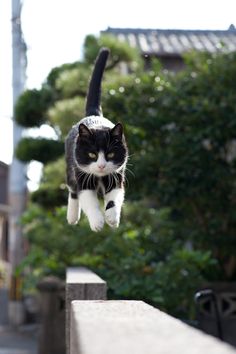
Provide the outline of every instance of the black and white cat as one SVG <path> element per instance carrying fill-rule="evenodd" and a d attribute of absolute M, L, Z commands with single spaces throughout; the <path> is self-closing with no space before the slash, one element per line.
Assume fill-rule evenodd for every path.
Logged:
<path fill-rule="evenodd" d="M 96 60 L 89 86 L 86 105 L 86 117 L 73 126 L 66 139 L 65 146 L 65 150 L 67 169 L 67 183 L 69 191 L 67 215 L 68 224 L 76 224 L 80 217 L 81 210 L 85 213 L 89 221 L 90 226 L 93 231 L 98 231 L 102 229 L 104 225 L 104 219 L 109 226 L 114 227 L 119 227 L 121 209 L 124 199 L 124 176 L 128 155 L 128 151 L 121 123 L 115 125 L 110 121 L 102 116 L 102 111 L 100 106 L 101 94 L 101 83 L 103 74 L 109 54 L 109 50 L 103 47 L 100 51 Z M 104 213 L 100 210 L 98 194 L 102 194 L 104 198 Z"/>

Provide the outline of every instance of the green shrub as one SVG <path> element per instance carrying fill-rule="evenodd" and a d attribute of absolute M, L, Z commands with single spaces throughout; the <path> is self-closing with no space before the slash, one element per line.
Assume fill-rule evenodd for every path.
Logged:
<path fill-rule="evenodd" d="M 20 96 L 16 103 L 15 108 L 15 119 L 18 124 L 25 127 L 38 127 L 43 124 L 47 121 L 46 112 L 48 108 L 53 102 L 52 96 L 52 92 L 44 87 L 40 90 L 34 89 L 24 91 Z"/>
<path fill-rule="evenodd" d="M 216 55 L 194 53 L 188 60 L 189 66 L 179 74 L 171 75 L 155 71 L 153 67 L 146 73 L 133 75 L 133 80 L 123 86 L 121 91 L 119 85 L 114 85 L 112 92 L 107 90 L 104 97 L 105 106 L 108 111 L 108 116 L 115 121 L 122 120 L 126 128 L 131 156 L 132 171 L 135 175 L 128 192 L 129 198 L 136 199 L 148 198 L 150 203 L 158 207 L 170 207 L 174 216 L 181 225 L 183 234 L 192 241 L 194 249 L 210 250 L 218 260 L 221 273 L 209 274 L 209 280 L 236 280 L 236 260 L 235 255 L 236 239 L 235 235 L 236 225 L 235 211 L 236 203 L 236 190 L 235 186 L 236 172 L 236 153 L 235 147 L 236 125 L 236 107 L 235 103 L 236 89 L 236 53 Z"/>
<path fill-rule="evenodd" d="M 52 208 L 58 207 L 64 204 L 66 204 L 67 200 L 67 196 L 68 192 L 65 188 L 55 187 L 48 188 L 47 186 L 40 186 L 36 191 L 32 192 L 31 197 L 32 202 L 37 203 L 46 209 L 54 209 Z"/>
<path fill-rule="evenodd" d="M 31 246 L 31 251 L 23 262 L 19 271 L 26 270 L 30 266 L 25 285 L 29 287 L 43 276 L 53 274 L 64 278 L 66 266 L 87 266 L 91 268 L 108 282 L 109 298 L 122 299 L 140 299 L 166 310 L 173 314 L 183 316 L 192 315 L 193 309 L 193 294 L 204 279 L 204 271 L 211 266 L 212 262 L 209 252 L 191 251 L 186 249 L 184 240 L 175 225 L 170 219 L 170 211 L 166 209 L 157 210 L 149 208 L 141 203 L 134 203 L 125 207 L 120 228 L 112 231 L 107 225 L 102 232 L 94 233 L 89 229 L 87 220 L 83 217 L 77 226 L 71 226 L 66 223 L 66 208 L 59 208 L 54 211 L 45 211 L 33 205 L 24 216 L 25 234 Z"/>
<path fill-rule="evenodd" d="M 104 77 L 102 99 L 104 116 L 115 122 L 124 122 L 130 154 L 129 164 L 134 178 L 127 170 L 128 185 L 126 189 L 126 199 L 136 201 L 126 206 L 120 228 L 114 231 L 106 227 L 103 232 L 97 234 L 91 233 L 86 221 L 82 220 L 78 226 L 73 227 L 66 224 L 64 207 L 54 210 L 53 206 L 62 203 L 63 165 L 51 164 L 49 173 L 44 169 L 41 188 L 33 196 L 34 200 L 50 210 L 30 208 L 24 219 L 26 233 L 32 248 L 23 265 L 32 265 L 31 281 L 46 274 L 63 275 L 67 265 L 85 265 L 92 268 L 108 281 L 110 298 L 133 298 L 145 300 L 176 315 L 193 315 L 192 295 L 204 278 L 210 281 L 229 280 L 234 281 L 236 277 L 235 239 L 236 221 L 235 211 L 236 203 L 236 158 L 235 147 L 236 125 L 235 85 L 236 77 L 236 53 L 214 55 L 195 53 L 188 57 L 186 70 L 174 75 L 162 71 L 158 62 L 153 60 L 148 71 L 144 72 L 141 65 L 132 65 L 136 60 L 131 51 L 120 48 L 118 43 L 118 48 L 112 50 L 115 56 L 110 58 L 109 68 L 123 59 L 127 60 L 131 73 L 124 78 L 118 73 L 117 66 Z M 57 101 L 46 113 L 50 123 L 63 139 L 74 122 L 82 117 L 86 73 L 79 77 L 82 66 L 76 64 L 66 65 L 52 71 L 46 84 Z M 102 41 L 90 36 L 85 45 L 85 66 L 93 61 Z M 45 155 L 49 150 L 48 145 L 45 145 Z M 81 95 L 80 79 L 83 84 Z M 57 177 L 54 185 L 53 174 Z M 78 89 L 76 83 L 78 77 Z"/>
<path fill-rule="evenodd" d="M 53 140 L 42 138 L 32 138 L 28 137 L 26 138 L 22 138 L 19 143 L 15 151 L 16 157 L 20 160 L 24 162 L 29 162 L 35 160 L 43 163 L 47 163 L 55 160 L 63 154 L 64 150 L 64 143 L 60 141 Z"/>

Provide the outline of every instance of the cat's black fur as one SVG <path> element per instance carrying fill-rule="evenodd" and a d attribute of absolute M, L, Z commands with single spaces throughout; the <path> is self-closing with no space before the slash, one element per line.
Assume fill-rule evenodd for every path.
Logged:
<path fill-rule="evenodd" d="M 106 202 L 105 211 L 111 208 L 116 208 L 116 200 L 106 200 L 107 193 L 115 189 L 118 191 L 124 189 L 124 179 L 126 160 L 127 162 L 128 151 L 123 131 L 123 126 L 119 123 L 115 125 L 102 116 L 102 112 L 100 104 L 101 88 L 101 82 L 109 52 L 107 49 L 102 49 L 97 58 L 88 91 L 86 106 L 86 117 L 74 126 L 69 133 L 65 143 L 65 151 L 67 167 L 67 183 L 70 195 L 69 194 L 68 210 L 71 209 L 69 202 L 71 203 L 70 198 L 76 201 L 79 198 L 82 191 L 94 191 L 102 193 Z M 100 172 L 96 170 L 96 159 L 89 156 L 94 153 L 98 158 L 100 153 L 104 156 L 106 165 L 114 166 L 114 171 L 111 173 Z M 93 164 L 95 171 L 94 173 L 89 173 L 85 171 Z M 102 227 L 90 227 L 96 231 Z M 86 205 L 84 212 L 88 214 Z M 77 223 L 72 221 L 67 220 L 71 223 Z"/>
<path fill-rule="evenodd" d="M 87 95 L 86 105 L 85 112 L 86 116 L 102 116 L 101 102 L 101 83 L 103 74 L 109 54 L 109 50 L 106 48 L 102 48 L 104 49 L 101 49 L 98 55 L 96 60 L 94 69 L 91 80 L 89 84 L 89 87 Z"/>

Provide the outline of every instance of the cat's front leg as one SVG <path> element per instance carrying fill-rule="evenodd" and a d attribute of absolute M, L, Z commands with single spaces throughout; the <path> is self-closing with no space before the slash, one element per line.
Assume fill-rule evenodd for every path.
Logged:
<path fill-rule="evenodd" d="M 67 210 L 67 219 L 68 223 L 73 225 L 77 223 L 80 218 L 80 209 L 78 201 L 78 197 L 77 192 L 72 191 L 69 187 L 68 203 Z"/>
<path fill-rule="evenodd" d="M 110 191 L 111 192 L 105 194 L 104 198 L 105 202 L 105 219 L 107 224 L 112 227 L 115 228 L 119 226 L 120 220 L 121 209 L 124 199 L 124 189 L 122 188 L 117 188 Z"/>
<path fill-rule="evenodd" d="M 103 228 L 104 224 L 104 218 L 102 213 L 99 208 L 99 201 L 98 201 L 96 192 L 92 190 L 84 190 L 79 193 L 79 201 L 81 208 L 86 215 L 89 221 L 90 227 L 95 232 L 99 231 Z"/>

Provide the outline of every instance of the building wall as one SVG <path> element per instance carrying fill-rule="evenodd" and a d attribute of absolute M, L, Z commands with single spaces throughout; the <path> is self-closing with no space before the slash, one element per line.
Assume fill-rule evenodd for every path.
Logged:
<path fill-rule="evenodd" d="M 4 204 L 4 205 L 8 204 L 8 172 L 9 170 L 8 165 L 2 162 L 0 162 L 0 204 Z"/>
<path fill-rule="evenodd" d="M 166 70 L 177 72 L 184 69 L 185 67 L 185 65 L 182 57 L 174 56 L 163 56 L 158 58 L 162 64 L 164 69 L 168 69 Z"/>
<path fill-rule="evenodd" d="M 8 259 L 8 211 L 7 207 L 8 203 L 8 180 L 9 166 L 4 163 L 0 161 L 0 261 L 2 260 L 7 261 Z"/>
<path fill-rule="evenodd" d="M 156 57 L 160 62 L 164 70 L 165 69 L 166 69 L 170 71 L 177 72 L 184 69 L 185 67 L 185 65 L 182 57 L 175 55 L 171 56 L 157 56 Z M 147 71 L 150 68 L 151 64 L 151 59 L 156 56 L 151 55 L 145 55 L 146 56 L 143 56 L 144 63 L 145 63 L 144 67 Z"/>

